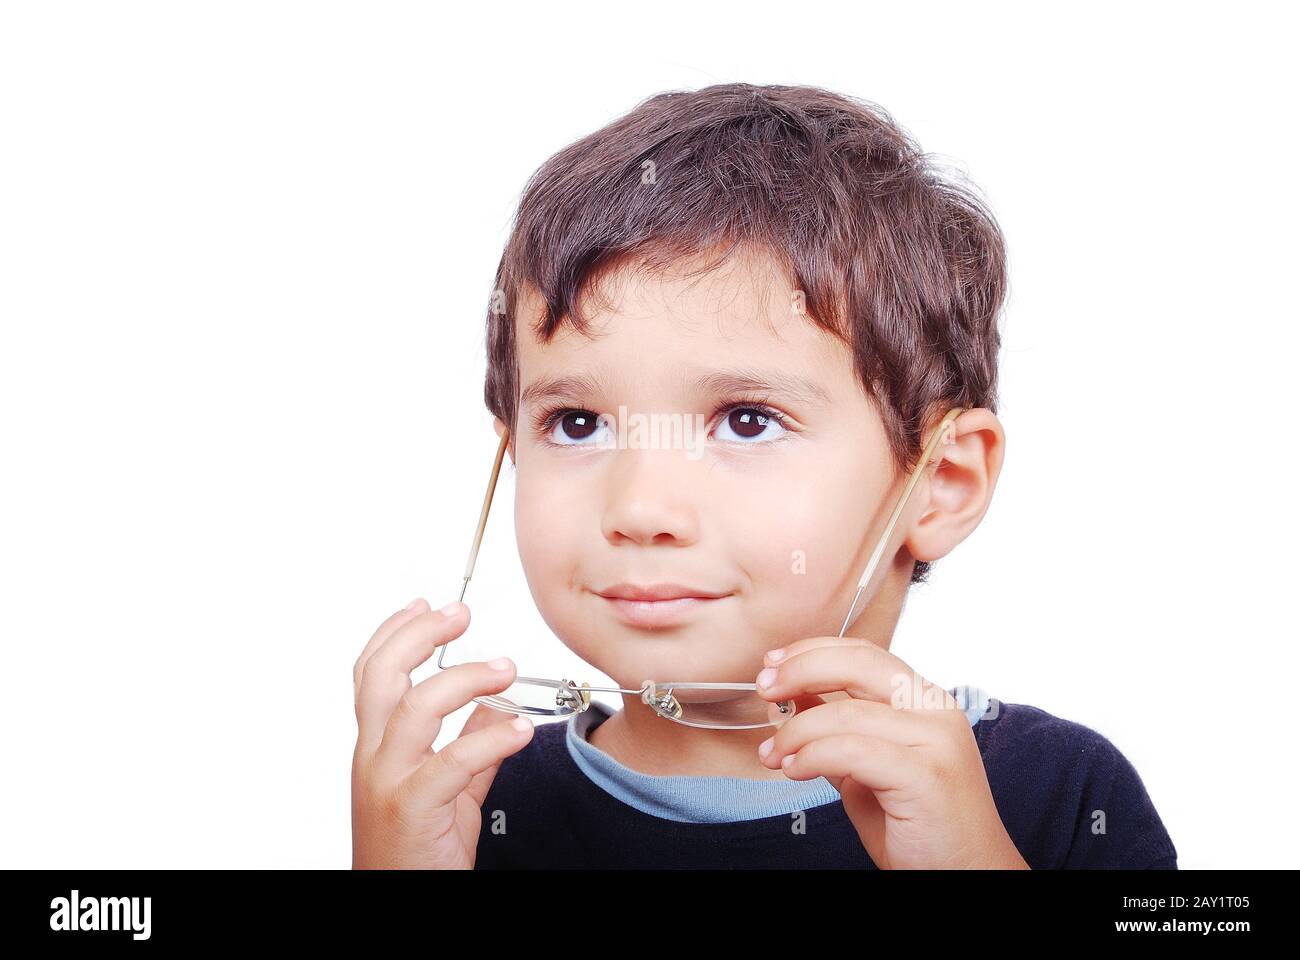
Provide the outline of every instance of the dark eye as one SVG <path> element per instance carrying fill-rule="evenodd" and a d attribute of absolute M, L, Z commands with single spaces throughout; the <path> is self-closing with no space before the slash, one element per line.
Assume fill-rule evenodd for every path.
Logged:
<path fill-rule="evenodd" d="M 568 445 L 582 444 L 596 434 L 601 425 L 597 414 L 583 410 L 571 410 L 562 414 L 551 429 L 549 439 L 554 443 Z"/>
<path fill-rule="evenodd" d="M 753 407 L 737 407 L 732 409 L 719 425 L 720 439 L 733 439 L 745 442 L 773 440 L 780 436 L 786 429 L 780 422 L 778 418 L 769 411 Z M 721 436 L 723 429 L 733 432 L 734 437 Z"/>

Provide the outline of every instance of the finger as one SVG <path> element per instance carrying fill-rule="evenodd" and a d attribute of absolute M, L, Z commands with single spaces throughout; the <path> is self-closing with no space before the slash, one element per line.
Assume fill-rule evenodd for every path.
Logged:
<path fill-rule="evenodd" d="M 366 662 L 373 653 L 398 627 L 429 609 L 427 602 L 423 598 L 418 598 L 405 608 L 391 615 L 377 628 L 354 664 L 354 703 L 359 695 L 361 677 Z"/>
<path fill-rule="evenodd" d="M 807 694 L 789 698 L 779 702 L 788 705 L 791 709 L 778 711 L 772 709 L 776 704 L 769 705 L 769 721 L 771 725 L 778 728 L 800 713 L 827 702 L 822 698 L 812 694 Z"/>
<path fill-rule="evenodd" d="M 513 722 L 515 715 L 491 707 L 485 704 L 478 704 L 462 728 L 460 737 L 495 724 Z M 478 806 L 482 807 L 500 765 L 498 762 L 473 776 L 465 790 Z"/>
<path fill-rule="evenodd" d="M 854 698 L 890 702 L 903 707 L 920 706 L 919 701 L 932 701 L 932 706 L 946 706 L 944 697 L 953 700 L 944 690 L 921 677 L 900 659 L 874 644 L 868 643 L 859 645 L 831 645 L 815 646 L 782 660 L 773 667 L 765 667 L 756 678 L 759 696 L 774 701 L 803 693 L 846 692 Z"/>
<path fill-rule="evenodd" d="M 787 777 L 796 780 L 807 780 L 822 776 L 831 779 L 847 777 L 874 791 L 906 788 L 915 776 L 915 763 L 909 763 L 908 749 L 886 740 L 858 734 L 842 734 L 812 741 L 796 752 L 788 755 L 782 767 Z"/>
<path fill-rule="evenodd" d="M 532 739 L 534 727 L 532 721 L 522 716 L 491 724 L 454 739 L 428 759 L 404 781 L 403 789 L 421 810 L 448 804 L 468 788 L 471 782 L 483 774 L 485 781 L 505 758 L 519 751 Z M 525 730 L 514 725 L 518 719 L 528 725 Z M 477 789 L 473 795 L 482 804 Z M 479 786 L 484 797 L 487 791 Z"/>
<path fill-rule="evenodd" d="M 464 604 L 458 604 L 454 613 L 432 612 L 418 615 L 398 627 L 367 660 L 364 666 L 356 704 L 360 740 L 369 752 L 378 746 L 389 718 L 404 694 L 411 688 L 410 672 L 430 657 L 437 647 L 461 635 L 469 624 L 469 610 Z"/>
<path fill-rule="evenodd" d="M 404 774 L 425 760 L 441 729 L 444 718 L 469 703 L 476 697 L 504 691 L 515 680 L 516 666 L 507 658 L 500 658 L 505 666 L 497 668 L 488 663 L 475 661 L 455 665 L 428 677 L 402 694 L 387 721 L 374 758 L 380 776 Z M 505 711 L 494 711 L 505 716 Z"/>
<path fill-rule="evenodd" d="M 782 760 L 814 740 L 846 734 L 866 735 L 885 739 L 906 747 L 926 746 L 933 740 L 933 727 L 916 714 L 875 701 L 845 697 L 827 702 L 806 711 L 800 709 L 794 717 L 782 724 L 772 738 L 772 746 L 766 754 L 760 753 L 761 762 L 770 769 L 780 769 Z"/>
<path fill-rule="evenodd" d="M 763 661 L 766 666 L 773 666 L 782 661 L 810 649 L 823 646 L 859 646 L 872 642 L 861 638 L 849 637 L 837 637 L 823 636 L 821 637 L 801 638 L 773 651 L 767 651 Z M 771 657 L 771 653 L 779 653 L 778 657 Z"/>

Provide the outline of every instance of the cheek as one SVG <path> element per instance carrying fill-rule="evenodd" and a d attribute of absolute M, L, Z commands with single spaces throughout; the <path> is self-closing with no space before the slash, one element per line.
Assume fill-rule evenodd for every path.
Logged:
<path fill-rule="evenodd" d="M 581 517 L 573 515 L 577 498 L 557 497 L 554 491 L 543 484 L 521 481 L 517 486 L 515 502 L 515 520 L 517 544 L 521 562 L 530 585 L 545 586 L 549 594 L 569 579 L 578 557 L 578 532 L 581 528 Z"/>
<path fill-rule="evenodd" d="M 872 506 L 885 494 L 867 471 L 867 479 L 842 464 L 823 470 L 815 482 L 802 477 L 783 486 L 779 494 L 765 496 L 761 503 L 750 499 L 751 508 L 731 526 L 737 561 L 743 565 L 749 581 L 748 611 L 756 628 L 785 641 L 802 636 L 831 635 L 838 631 L 845 610 L 837 609 L 849 581 L 855 583 L 860 570 L 852 569 L 870 532 Z"/>
<path fill-rule="evenodd" d="M 738 528 L 735 557 L 743 566 L 750 582 L 747 609 L 762 629 L 783 636 L 816 619 L 842 570 L 848 539 L 842 523 L 812 496 L 796 496 L 770 505 Z"/>
<path fill-rule="evenodd" d="M 526 581 L 536 609 L 550 630 L 571 648 L 582 635 L 582 619 L 580 615 L 578 591 L 592 584 L 578 583 L 576 577 L 582 568 L 584 519 L 590 525 L 590 511 L 582 509 L 587 499 L 579 496 L 556 496 L 554 487 L 547 482 L 532 482 L 521 478 L 516 488 L 515 515 L 517 547 Z"/>

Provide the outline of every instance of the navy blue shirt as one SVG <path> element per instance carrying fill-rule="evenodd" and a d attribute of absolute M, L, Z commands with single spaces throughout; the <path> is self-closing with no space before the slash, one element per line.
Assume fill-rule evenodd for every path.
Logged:
<path fill-rule="evenodd" d="M 629 804 L 594 781 L 575 760 L 571 727 L 580 722 L 582 739 L 611 713 L 599 701 L 570 721 L 539 723 L 528 746 L 503 761 L 484 803 L 475 869 L 876 869 L 832 788 L 829 800 L 792 812 L 725 822 L 688 822 L 654 815 Z M 1032 869 L 1075 868 L 1176 869 L 1177 852 L 1135 769 L 1105 737 L 1080 723 L 1064 720 L 1033 706 L 991 700 L 988 712 L 972 725 L 999 816 L 1021 855 Z"/>

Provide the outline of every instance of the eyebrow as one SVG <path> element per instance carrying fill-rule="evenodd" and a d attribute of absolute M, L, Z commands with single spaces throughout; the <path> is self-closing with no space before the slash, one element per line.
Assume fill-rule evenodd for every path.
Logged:
<path fill-rule="evenodd" d="M 749 369 L 733 369 L 706 372 L 694 382 L 702 390 L 718 394 L 737 393 L 769 393 L 789 398 L 808 405 L 831 404 L 830 395 L 823 386 L 815 381 L 777 371 L 761 371 Z M 560 377 L 542 376 L 523 390 L 520 400 L 521 406 L 550 399 L 563 399 L 577 401 L 602 391 L 604 384 L 596 378 L 585 375 L 572 375 Z"/>
<path fill-rule="evenodd" d="M 602 385 L 597 379 L 584 375 L 573 375 L 561 377 L 544 376 L 535 381 L 523 390 L 520 399 L 521 406 L 550 399 L 564 399 L 576 401 L 593 394 L 601 393 Z"/>
<path fill-rule="evenodd" d="M 831 397 L 824 387 L 815 381 L 777 371 L 759 371 L 747 369 L 712 371 L 699 378 L 697 382 L 701 388 L 720 394 L 731 393 L 772 393 L 809 405 L 830 404 Z"/>

